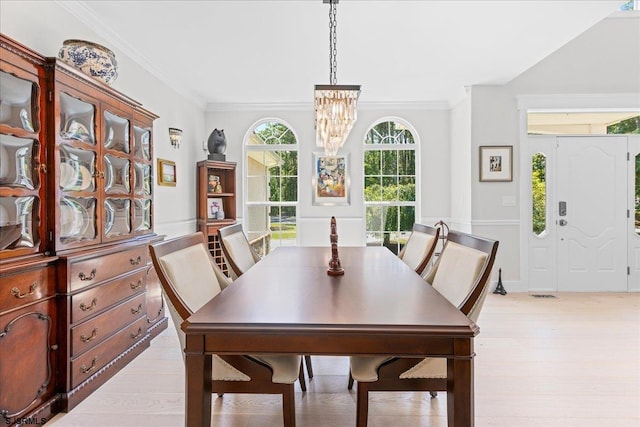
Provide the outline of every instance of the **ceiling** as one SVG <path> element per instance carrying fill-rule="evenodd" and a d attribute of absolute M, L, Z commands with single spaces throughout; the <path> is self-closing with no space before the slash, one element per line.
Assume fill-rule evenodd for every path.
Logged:
<path fill-rule="evenodd" d="M 467 85 L 505 84 L 619 8 L 622 1 L 560 1 L 480 1 L 423 1 L 341 0 L 337 7 L 337 84 L 362 84 L 360 104 L 415 103 L 451 105 L 461 98 Z M 314 84 L 329 84 L 329 5 L 317 0 L 261 1 L 236 0 L 230 1 L 97 1 L 58 2 L 97 32 L 116 53 L 126 54 L 164 82 L 200 104 L 212 108 L 237 104 L 311 104 Z"/>

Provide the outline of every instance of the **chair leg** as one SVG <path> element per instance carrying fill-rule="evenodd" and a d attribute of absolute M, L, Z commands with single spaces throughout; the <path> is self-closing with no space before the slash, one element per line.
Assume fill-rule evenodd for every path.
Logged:
<path fill-rule="evenodd" d="M 283 403 L 283 415 L 284 427 L 295 427 L 295 402 L 294 387 L 292 383 L 291 385 L 284 390 L 282 395 Z"/>
<path fill-rule="evenodd" d="M 311 361 L 311 356 L 309 355 L 305 355 L 304 358 L 307 371 L 309 379 L 310 381 L 313 377 L 313 369 Z"/>
<path fill-rule="evenodd" d="M 359 382 L 357 388 L 357 400 L 356 423 L 356 427 L 367 427 L 368 419 L 368 389 L 365 383 Z"/>
<path fill-rule="evenodd" d="M 352 390 L 354 384 L 354 380 L 350 371 L 349 375 L 348 386 L 348 390 Z"/>
<path fill-rule="evenodd" d="M 299 376 L 299 380 L 300 386 L 302 391 L 305 392 L 307 391 L 305 378 L 304 373 L 304 368 L 302 362 L 300 365 Z"/>

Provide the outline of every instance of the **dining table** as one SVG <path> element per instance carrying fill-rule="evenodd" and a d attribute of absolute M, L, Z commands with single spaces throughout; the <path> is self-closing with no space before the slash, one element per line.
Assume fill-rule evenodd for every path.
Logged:
<path fill-rule="evenodd" d="M 474 338 L 479 332 L 479 327 L 429 285 L 390 250 L 382 246 L 339 247 L 339 259 L 345 274 L 327 275 L 327 267 L 332 255 L 331 247 L 322 247 L 279 247 L 269 253 L 223 291 L 186 319 L 181 326 L 186 335 L 185 358 L 186 382 L 185 426 L 190 427 L 209 426 L 211 422 L 212 386 L 205 373 L 210 371 L 212 354 L 291 354 L 314 355 L 382 355 L 412 357 L 441 357 L 447 359 L 447 418 L 449 427 L 473 427 L 474 421 Z"/>

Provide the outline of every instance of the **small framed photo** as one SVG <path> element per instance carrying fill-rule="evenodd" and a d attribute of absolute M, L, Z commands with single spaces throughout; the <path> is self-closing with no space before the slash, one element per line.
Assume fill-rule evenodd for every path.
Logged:
<path fill-rule="evenodd" d="M 208 219 L 224 219 L 223 203 L 221 198 L 207 198 L 207 215 Z"/>
<path fill-rule="evenodd" d="M 157 171 L 158 180 L 158 184 L 164 186 L 176 186 L 177 179 L 176 178 L 176 166 L 175 162 L 163 159 L 157 158 L 157 165 L 158 173 Z"/>
<path fill-rule="evenodd" d="M 216 175 L 210 174 L 208 176 L 208 192 L 211 193 L 220 193 L 222 192 L 222 188 L 220 182 L 220 177 Z"/>
<path fill-rule="evenodd" d="M 513 179 L 513 146 L 479 146 L 479 178 L 481 182 L 511 182 Z"/>
<path fill-rule="evenodd" d="M 325 206 L 346 205 L 350 205 L 350 181 L 348 173 L 348 156 L 344 155 L 340 156 L 330 157 L 320 153 L 314 153 L 313 177 L 312 181 L 313 189 L 313 205 Z"/>

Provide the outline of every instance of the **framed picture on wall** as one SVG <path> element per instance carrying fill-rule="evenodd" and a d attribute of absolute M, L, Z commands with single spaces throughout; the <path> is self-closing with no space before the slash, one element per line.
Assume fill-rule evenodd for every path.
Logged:
<path fill-rule="evenodd" d="M 350 187 L 348 155 L 336 156 L 334 157 L 326 156 L 322 153 L 314 153 L 313 177 L 312 181 L 313 189 L 313 204 L 320 206 L 350 205 Z"/>
<path fill-rule="evenodd" d="M 157 171 L 158 181 L 158 185 L 169 186 L 176 186 L 176 166 L 175 162 L 158 158 L 157 161 L 157 165 L 158 173 Z"/>
<path fill-rule="evenodd" d="M 511 182 L 513 179 L 513 146 L 479 146 L 479 178 L 481 182 Z"/>

